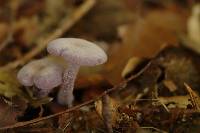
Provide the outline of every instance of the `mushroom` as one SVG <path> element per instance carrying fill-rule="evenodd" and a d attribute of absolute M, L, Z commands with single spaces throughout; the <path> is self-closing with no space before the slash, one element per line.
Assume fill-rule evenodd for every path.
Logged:
<path fill-rule="evenodd" d="M 107 61 L 107 56 L 105 52 L 99 47 L 95 44 L 91 42 L 82 39 L 74 38 L 60 38 L 50 42 L 47 47 L 47 51 L 51 54 L 55 56 L 59 56 L 63 57 L 67 62 L 68 60 L 68 68 L 64 71 L 63 78 L 63 83 L 57 97 L 59 103 L 63 105 L 69 105 L 67 106 L 71 108 L 74 97 L 73 96 L 73 91 L 75 79 L 81 65 L 82 66 L 93 66 L 102 64 Z"/>
<path fill-rule="evenodd" d="M 53 62 L 53 61 L 46 58 L 38 60 L 36 60 L 32 61 L 21 68 L 17 75 L 17 77 L 20 83 L 25 86 L 31 86 L 35 85 L 39 90 L 39 92 L 37 92 L 37 96 L 40 97 L 44 97 L 48 95 L 52 89 L 58 86 L 62 83 L 62 77 L 63 67 L 57 63 Z"/>

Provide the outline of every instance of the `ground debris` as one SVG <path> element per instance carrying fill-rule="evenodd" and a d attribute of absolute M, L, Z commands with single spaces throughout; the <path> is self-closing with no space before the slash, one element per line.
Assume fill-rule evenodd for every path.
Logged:
<path fill-rule="evenodd" d="M 166 1 L 158 0 L 154 1 L 150 0 L 123 0 L 119 1 L 113 0 L 59 0 L 59 2 L 54 0 L 20 0 L 14 1 L 0 0 L 0 132 L 4 133 L 40 133 L 44 132 L 53 133 L 58 133 L 73 132 L 77 133 L 88 132 L 100 133 L 104 132 L 129 133 L 200 133 L 200 72 L 199 68 L 200 64 L 199 45 L 199 23 L 198 19 L 199 9 L 199 4 L 193 0 L 170 0 Z M 51 93 L 47 96 L 43 98 L 35 97 L 34 92 L 38 90 L 37 86 L 27 87 L 20 85 L 17 80 L 16 74 L 24 64 L 36 59 L 46 58 L 54 60 L 65 68 L 68 67 L 64 60 L 48 56 L 46 50 L 46 45 L 53 39 L 64 37 L 79 37 L 96 43 L 105 51 L 108 56 L 108 60 L 107 64 L 94 67 L 95 68 L 82 67 L 75 83 L 74 90 L 74 106 L 70 108 L 58 104 L 57 100 L 57 96 L 60 86 L 53 88 Z"/>

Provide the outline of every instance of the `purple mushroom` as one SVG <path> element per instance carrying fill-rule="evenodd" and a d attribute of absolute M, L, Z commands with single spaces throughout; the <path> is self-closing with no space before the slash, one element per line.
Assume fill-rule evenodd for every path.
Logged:
<path fill-rule="evenodd" d="M 75 79 L 81 65 L 82 66 L 93 66 L 102 64 L 107 61 L 107 56 L 105 52 L 99 47 L 95 44 L 91 42 L 82 39 L 72 38 L 60 38 L 50 42 L 47 47 L 47 51 L 51 54 L 56 56 L 60 56 L 64 58 L 68 63 L 68 68 L 64 71 L 63 78 L 63 83 L 60 90 L 58 94 L 58 103 L 62 104 L 63 105 L 68 105 L 69 108 L 70 106 L 71 108 L 74 97 L 73 96 L 73 91 Z"/>
<path fill-rule="evenodd" d="M 54 88 L 58 86 L 62 83 L 62 77 L 63 67 L 57 63 L 50 60 L 46 58 L 38 60 L 36 60 L 32 61 L 21 68 L 17 75 L 17 77 L 20 83 L 25 86 L 31 86 L 35 85 L 39 90 L 39 92 L 37 92 L 37 96 L 40 97 L 44 97 L 48 95 L 51 91 Z"/>

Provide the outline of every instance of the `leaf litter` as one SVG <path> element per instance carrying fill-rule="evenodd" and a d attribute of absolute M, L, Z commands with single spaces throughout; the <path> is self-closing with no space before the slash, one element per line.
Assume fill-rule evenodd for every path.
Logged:
<path fill-rule="evenodd" d="M 199 108 L 200 79 L 199 62 L 200 58 L 199 54 L 198 35 L 200 31 L 195 31 L 193 26 L 199 27 L 200 23 L 196 18 L 192 9 L 196 9 L 198 15 L 199 7 L 197 2 L 187 0 L 181 1 L 155 1 L 147 0 L 137 1 L 123 0 L 117 2 L 113 0 L 108 1 L 98 0 L 79 0 L 75 1 L 67 0 L 62 0 L 59 2 L 52 0 L 9 1 L 1 0 L 0 5 L 0 93 L 0 128 L 1 132 L 104 132 L 125 132 L 148 133 L 159 132 L 157 133 L 170 132 L 178 133 L 185 132 L 200 132 L 199 125 L 200 121 Z M 41 99 L 34 97 L 33 92 L 34 88 L 26 88 L 18 83 L 16 76 L 17 71 L 25 64 L 32 60 L 47 56 L 45 49 L 47 42 L 58 37 L 72 37 L 84 38 L 96 42 L 105 49 L 109 57 L 107 64 L 92 68 L 85 68 L 81 69 L 75 84 L 75 105 L 71 108 L 67 108 L 58 104 L 55 97 L 60 87 L 56 87 L 49 96 Z M 10 14 L 5 17 L 5 12 Z"/>

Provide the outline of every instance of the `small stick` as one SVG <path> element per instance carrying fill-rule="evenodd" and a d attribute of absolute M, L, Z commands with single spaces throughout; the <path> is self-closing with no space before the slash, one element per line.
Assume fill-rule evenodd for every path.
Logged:
<path fill-rule="evenodd" d="M 0 52 L 11 42 L 13 38 L 12 37 L 13 34 L 11 30 L 9 34 L 8 32 L 7 38 L 0 44 Z"/>
<path fill-rule="evenodd" d="M 153 127 L 141 127 L 139 128 L 146 129 L 152 129 L 161 133 L 167 133 L 167 132 L 157 128 Z"/>

